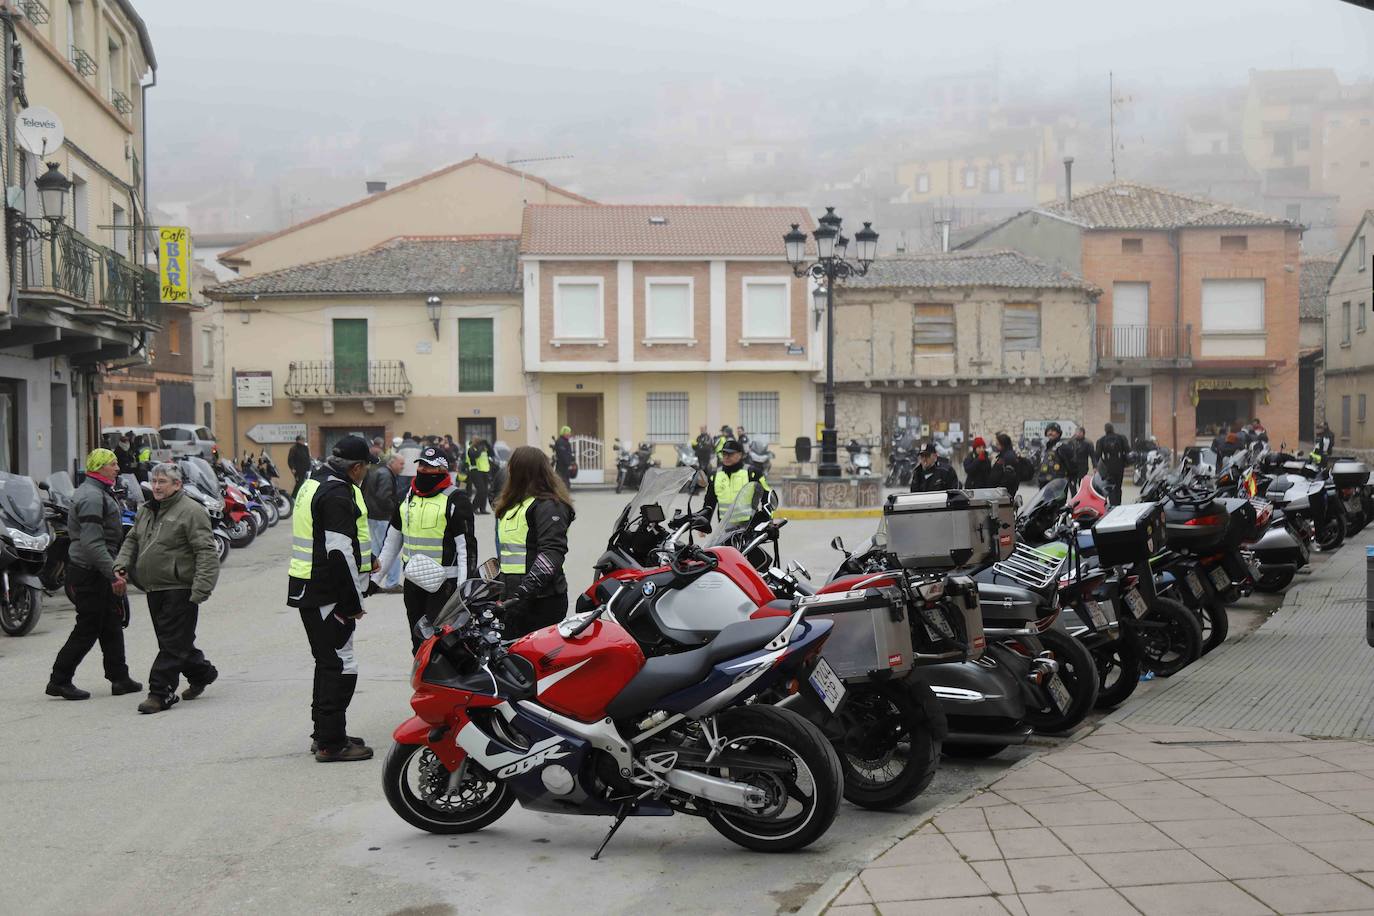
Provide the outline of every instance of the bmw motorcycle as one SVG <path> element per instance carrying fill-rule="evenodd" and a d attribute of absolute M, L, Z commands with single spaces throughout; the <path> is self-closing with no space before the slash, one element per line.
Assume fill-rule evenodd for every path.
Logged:
<path fill-rule="evenodd" d="M 490 560 L 482 577 L 464 581 L 432 622 L 422 620 L 416 628 L 426 637 L 415 657 L 411 682 L 414 715 L 397 728 L 383 768 L 383 790 L 394 812 L 416 828 L 439 834 L 467 833 L 495 823 L 517 800 L 528 810 L 569 815 L 610 815 L 616 819 L 592 858 L 596 860 L 627 817 L 683 814 L 704 817 L 719 834 L 744 848 L 772 852 L 799 850 L 825 834 L 840 804 L 840 763 L 827 741 L 810 723 L 792 711 L 747 701 L 788 681 L 809 679 L 831 628 L 828 621 L 807 621 L 800 610 L 785 617 L 735 622 L 692 651 L 648 658 L 618 620 L 619 607 L 639 601 L 641 590 L 626 585 L 602 605 L 507 643 L 495 611 L 504 589 Z M 685 588 L 711 570 L 701 553 L 682 553 L 674 561 L 665 589 Z"/>
<path fill-rule="evenodd" d="M 39 574 L 43 568 L 45 553 L 51 542 L 51 533 L 46 523 L 43 505 L 38 488 L 29 477 L 0 472 L 0 629 L 10 636 L 23 636 L 31 632 L 41 616 L 43 587 Z"/>

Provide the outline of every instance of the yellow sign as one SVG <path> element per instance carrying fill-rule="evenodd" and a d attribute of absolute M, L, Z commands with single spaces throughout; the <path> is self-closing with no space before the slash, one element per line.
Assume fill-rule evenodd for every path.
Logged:
<path fill-rule="evenodd" d="M 1270 404 L 1270 395 L 1268 381 L 1262 378 L 1199 378 L 1192 382 L 1190 400 L 1195 407 L 1200 403 L 1200 392 L 1205 391 L 1258 390 L 1263 392 L 1264 402 Z"/>
<path fill-rule="evenodd" d="M 189 303 L 191 299 L 191 242 L 188 227 L 164 227 L 159 229 L 158 257 L 160 268 L 160 302 L 165 303 Z"/>

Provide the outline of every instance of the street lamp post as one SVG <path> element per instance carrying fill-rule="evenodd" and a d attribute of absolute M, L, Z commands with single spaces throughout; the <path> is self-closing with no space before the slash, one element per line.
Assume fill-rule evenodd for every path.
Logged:
<path fill-rule="evenodd" d="M 842 219 L 828 206 L 812 234 L 817 250 L 817 259 L 809 264 L 806 259 L 806 235 L 796 223 L 784 237 L 787 258 L 797 277 L 809 276 L 824 286 L 826 329 L 826 374 L 824 408 L 824 425 L 821 436 L 821 448 L 818 477 L 840 477 L 841 471 L 838 456 L 834 388 L 834 291 L 836 282 L 855 276 L 865 276 L 876 256 L 878 234 L 867 221 L 854 237 L 856 252 L 852 261 L 847 258 L 850 241 L 841 233 Z"/>

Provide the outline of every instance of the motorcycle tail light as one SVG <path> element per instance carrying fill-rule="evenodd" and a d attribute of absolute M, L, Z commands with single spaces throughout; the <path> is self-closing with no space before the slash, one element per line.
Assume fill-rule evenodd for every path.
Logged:
<path fill-rule="evenodd" d="M 1191 527 L 1198 526 L 1207 526 L 1220 525 L 1224 523 L 1224 517 L 1220 515 L 1208 515 L 1206 516 L 1201 516 L 1186 520 L 1183 525 Z"/>

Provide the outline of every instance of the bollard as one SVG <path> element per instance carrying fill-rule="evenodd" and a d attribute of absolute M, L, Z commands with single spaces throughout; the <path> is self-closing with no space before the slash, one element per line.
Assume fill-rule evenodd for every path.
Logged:
<path fill-rule="evenodd" d="M 1370 646 L 1374 646 L 1374 545 L 1367 545 L 1366 550 L 1367 587 L 1366 593 L 1367 627 L 1367 642 Z"/>

